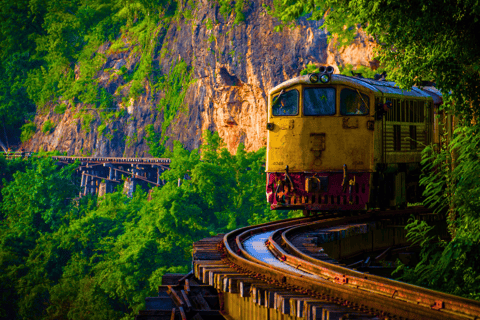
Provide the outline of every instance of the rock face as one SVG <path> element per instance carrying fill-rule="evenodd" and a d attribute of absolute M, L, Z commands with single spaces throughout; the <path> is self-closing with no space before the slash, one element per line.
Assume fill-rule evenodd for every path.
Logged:
<path fill-rule="evenodd" d="M 285 80 L 299 75 L 308 63 L 319 65 L 333 65 L 338 73 L 338 67 L 346 64 L 370 66 L 373 60 L 373 43 L 360 34 L 353 45 L 339 50 L 333 43 L 328 43 L 326 30 L 320 29 L 322 22 L 299 19 L 295 28 L 286 28 L 280 32 L 273 31 L 280 22 L 267 14 L 260 1 L 253 0 L 246 9 L 244 21 L 235 26 L 233 15 L 226 19 L 219 13 L 218 7 L 206 1 L 200 2 L 194 10 L 192 20 L 179 19 L 160 30 L 156 39 L 158 43 L 153 54 L 153 65 L 160 66 L 160 70 L 168 70 L 181 59 L 194 68 L 193 77 L 197 80 L 187 88 L 184 104 L 187 108 L 186 112 L 180 111 L 162 135 L 173 137 L 167 141 L 167 147 L 174 140 L 180 140 L 188 150 L 200 146 L 202 130 L 218 131 L 231 152 L 235 152 L 239 143 L 243 142 L 249 152 L 266 145 L 267 91 Z M 127 43 L 123 52 L 111 52 L 111 43 L 107 42 L 97 52 L 106 54 L 106 61 L 97 75 L 100 85 L 115 97 L 114 106 L 124 113 L 105 124 L 93 109 L 90 113 L 93 119 L 87 127 L 82 128 L 81 120 L 73 116 L 75 109 L 66 101 L 67 109 L 64 114 L 57 114 L 52 111 L 45 115 L 37 115 L 35 119 L 36 127 L 41 129 L 46 119 L 56 124 L 52 132 L 44 134 L 40 129 L 24 147 L 29 151 L 36 151 L 42 148 L 47 151 L 56 150 L 72 155 L 115 156 L 150 156 L 145 136 L 145 126 L 153 124 L 156 132 L 160 134 L 165 112 L 156 108 L 159 102 L 165 95 L 164 91 L 153 93 L 149 80 L 143 81 L 144 91 L 135 99 L 127 99 L 129 86 L 123 77 L 112 73 L 121 70 L 133 71 L 140 59 L 135 49 L 135 43 Z M 107 126 L 99 133 L 100 122 Z M 213 22 L 209 27 L 208 20 Z"/>

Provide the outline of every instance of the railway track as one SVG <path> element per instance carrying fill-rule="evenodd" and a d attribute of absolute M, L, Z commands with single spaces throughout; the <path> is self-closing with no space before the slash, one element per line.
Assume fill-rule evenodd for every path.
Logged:
<path fill-rule="evenodd" d="M 219 245 L 224 254 L 222 263 L 206 265 L 197 262 L 197 275 L 201 272 L 214 284 L 216 277 L 223 274 L 216 282 L 223 280 L 226 291 L 236 281 L 230 282 L 228 275 L 233 270 L 278 288 L 288 290 L 293 300 L 298 292 L 297 301 L 308 301 L 308 297 L 314 298 L 309 305 L 303 304 L 308 319 L 315 319 L 314 311 L 324 305 L 322 312 L 334 305 L 339 306 L 344 314 L 363 313 L 365 318 L 378 317 L 384 319 L 480 319 L 480 302 L 442 293 L 354 270 L 313 257 L 293 246 L 291 239 L 302 232 L 316 230 L 320 231 L 329 228 L 364 222 L 370 219 L 400 218 L 413 213 L 407 209 L 403 212 L 387 213 L 377 213 L 375 217 L 368 215 L 357 217 L 333 217 L 320 220 L 316 217 L 287 220 L 239 229 L 225 235 Z M 243 287 L 255 287 L 255 283 Z M 256 283 L 256 287 L 262 287 L 262 283 Z"/>
<path fill-rule="evenodd" d="M 383 251 L 378 257 L 385 256 L 386 248 L 392 249 L 392 245 L 406 246 L 405 231 L 402 226 L 413 212 L 420 219 L 438 219 L 437 215 L 430 214 L 423 207 L 399 211 L 373 212 L 359 216 L 345 216 L 309 217 L 290 219 L 242 228 L 226 234 L 204 239 L 195 243 L 193 253 L 193 272 L 170 285 L 159 286 L 159 297 L 147 298 L 147 310 L 140 312 L 136 319 L 140 320 L 187 319 L 210 319 L 221 317 L 228 319 L 279 319 L 332 320 L 367 319 L 371 320 L 388 319 L 434 319 L 449 320 L 480 319 L 480 302 L 446 294 L 363 272 L 342 265 L 337 261 L 363 251 L 368 252 Z M 314 246 L 305 245 L 305 239 L 315 242 Z"/>

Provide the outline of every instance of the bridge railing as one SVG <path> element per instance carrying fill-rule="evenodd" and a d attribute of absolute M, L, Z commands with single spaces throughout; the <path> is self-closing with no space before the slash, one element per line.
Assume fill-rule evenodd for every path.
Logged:
<path fill-rule="evenodd" d="M 0 157 L 6 158 L 7 160 L 11 160 L 21 158 L 27 158 L 31 157 L 34 153 L 35 152 L 10 152 L 6 151 L 8 152 L 0 152 Z"/>

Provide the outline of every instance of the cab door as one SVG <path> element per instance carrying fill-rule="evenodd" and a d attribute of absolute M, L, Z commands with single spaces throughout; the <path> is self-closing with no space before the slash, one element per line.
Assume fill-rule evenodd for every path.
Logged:
<path fill-rule="evenodd" d="M 357 88 L 348 86 L 339 86 L 338 91 L 339 111 L 342 123 L 337 126 L 342 128 L 342 134 L 338 137 L 339 143 L 343 149 L 340 151 L 349 169 L 363 171 L 373 171 L 373 160 L 374 117 L 373 117 L 375 110 L 374 106 L 375 98 L 371 92 L 362 91 Z"/>
<path fill-rule="evenodd" d="M 284 172 L 287 165 L 291 172 L 300 170 L 302 165 L 302 160 L 300 146 L 301 133 L 303 125 L 300 113 L 300 86 L 295 86 L 284 90 L 269 97 L 268 123 L 267 126 L 268 131 L 267 144 L 267 172 Z"/>
<path fill-rule="evenodd" d="M 333 150 L 338 142 L 335 141 L 337 134 L 335 124 L 337 122 L 336 91 L 335 86 L 329 85 L 313 85 L 303 87 L 302 105 L 303 121 L 304 127 L 302 133 L 302 143 L 301 147 L 304 152 L 302 157 L 304 162 L 302 170 L 308 172 L 315 172 L 333 169 L 329 165 L 329 159 L 334 155 Z"/>

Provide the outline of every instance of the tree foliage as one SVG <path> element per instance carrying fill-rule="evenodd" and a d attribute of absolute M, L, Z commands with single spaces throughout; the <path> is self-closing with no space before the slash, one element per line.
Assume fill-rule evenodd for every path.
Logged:
<path fill-rule="evenodd" d="M 191 265 L 192 242 L 253 223 L 259 223 L 288 217 L 296 213 L 277 211 L 271 212 L 265 199 L 264 173 L 265 147 L 256 152 L 246 152 L 244 146 L 240 145 L 235 155 L 229 153 L 217 133 L 213 134 L 207 131 L 200 149 L 189 151 L 176 141 L 173 150 L 166 152 L 171 161 L 170 169 L 160 177 L 166 182 L 163 187 L 153 189 L 149 197 L 139 188 L 130 199 L 120 191 L 99 198 L 88 196 L 77 200 L 78 184 L 73 175 L 74 165 L 59 169 L 51 159 L 45 158 L 7 162 L 0 160 L 4 186 L 2 191 L 0 238 L 0 319 L 93 319 L 131 319 L 144 305 L 145 297 L 154 295 L 164 273 L 188 272 Z"/>
<path fill-rule="evenodd" d="M 132 27 L 135 22 L 141 24 L 143 20 L 150 19 L 155 23 L 164 12 L 175 7 L 176 1 L 164 0 L 149 1 L 137 0 L 79 0 L 75 1 L 53 0 L 24 0 L 14 1 L 0 0 L 0 7 L 0 84 L 0 122 L 11 139 L 20 137 L 20 129 L 26 120 L 30 120 L 37 110 L 44 111 L 53 103 L 58 103 L 57 99 L 70 100 L 74 103 L 80 102 L 98 107 L 109 107 L 113 98 L 99 87 L 94 76 L 104 62 L 104 57 L 96 52 L 103 43 L 117 38 L 122 26 Z M 80 69 L 80 77 L 75 80 L 75 66 Z M 31 133 L 27 132 L 22 139 L 23 142 Z M 28 131 L 32 127 L 23 127 Z"/>

